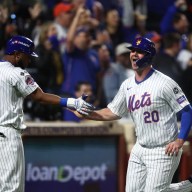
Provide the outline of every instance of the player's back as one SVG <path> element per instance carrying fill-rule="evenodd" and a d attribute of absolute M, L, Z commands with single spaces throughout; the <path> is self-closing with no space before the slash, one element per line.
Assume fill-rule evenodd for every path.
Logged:
<path fill-rule="evenodd" d="M 18 115 L 23 113 L 22 110 L 23 99 L 17 90 L 15 84 L 14 86 L 14 82 L 16 82 L 16 76 L 14 73 L 20 69 L 15 67 L 10 63 L 6 61 L 1 61 L 0 64 L 0 110 L 0 125 L 6 126 L 4 125 L 10 125 L 14 124 L 17 120 Z"/>
<path fill-rule="evenodd" d="M 12 71 L 14 66 L 13 66 L 8 62 L 4 61 L 2 62 L 1 60 L 0 65 L 0 98 L 1 106 L 6 104 L 5 102 L 9 100 L 11 97 L 11 88 L 10 83 L 11 71 Z"/>

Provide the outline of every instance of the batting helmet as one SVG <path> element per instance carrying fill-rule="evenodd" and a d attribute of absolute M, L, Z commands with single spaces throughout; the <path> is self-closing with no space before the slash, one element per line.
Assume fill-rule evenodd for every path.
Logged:
<path fill-rule="evenodd" d="M 130 47 L 128 47 L 128 49 L 133 50 L 138 50 L 143 52 L 147 54 L 143 57 L 143 58 L 136 61 L 137 66 L 140 68 L 141 68 L 150 64 L 151 64 L 152 59 L 155 55 L 156 53 L 155 44 L 150 40 L 146 38 L 140 37 L 135 39 Z"/>
<path fill-rule="evenodd" d="M 18 36 L 14 36 L 7 42 L 6 51 L 5 49 L 5 54 L 11 55 L 12 54 L 16 51 L 24 53 L 28 55 L 30 55 L 34 57 L 38 57 L 38 56 L 34 51 L 34 44 L 32 40 L 24 36 L 16 35 Z"/>

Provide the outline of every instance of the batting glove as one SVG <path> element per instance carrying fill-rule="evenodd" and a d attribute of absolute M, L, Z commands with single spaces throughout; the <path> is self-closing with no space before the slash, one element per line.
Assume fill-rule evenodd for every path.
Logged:
<path fill-rule="evenodd" d="M 66 107 L 70 109 L 78 111 L 80 114 L 85 115 L 89 115 L 89 113 L 93 111 L 96 108 L 91 104 L 86 102 L 85 99 L 89 96 L 85 95 L 82 95 L 82 96 L 76 99 L 72 98 L 68 98 L 67 100 Z M 64 97 L 63 99 L 65 99 Z"/>

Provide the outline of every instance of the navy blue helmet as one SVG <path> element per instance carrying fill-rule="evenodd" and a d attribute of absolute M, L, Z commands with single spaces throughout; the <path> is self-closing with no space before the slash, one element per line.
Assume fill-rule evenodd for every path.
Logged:
<path fill-rule="evenodd" d="M 144 57 L 143 58 L 136 61 L 137 66 L 140 68 L 141 68 L 147 65 L 150 65 L 153 57 L 154 57 L 156 53 L 155 44 L 150 40 L 146 38 L 140 37 L 135 39 L 130 47 L 128 47 L 128 49 L 133 50 L 138 50 L 143 52 L 146 53 Z"/>
<path fill-rule="evenodd" d="M 12 54 L 16 51 L 21 52 L 34 57 L 38 57 L 38 56 L 34 51 L 34 44 L 32 40 L 24 36 L 16 35 L 18 36 L 14 36 L 7 42 L 6 51 L 5 49 L 5 54 L 11 55 Z"/>

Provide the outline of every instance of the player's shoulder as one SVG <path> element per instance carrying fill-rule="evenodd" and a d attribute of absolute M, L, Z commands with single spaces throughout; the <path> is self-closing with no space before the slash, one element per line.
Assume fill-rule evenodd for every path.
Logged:
<path fill-rule="evenodd" d="M 20 77 L 28 75 L 28 72 L 26 70 L 19 67 L 13 67 L 10 74 L 12 76 L 16 76 Z"/>
<path fill-rule="evenodd" d="M 15 66 L 10 64 L 10 65 L 7 66 L 9 73 L 8 74 L 8 78 L 14 79 L 18 79 L 22 78 L 26 76 L 29 76 L 29 74 L 26 70 L 19 67 L 15 67 Z"/>
<path fill-rule="evenodd" d="M 19 67 L 14 67 L 13 71 L 19 73 L 23 72 L 24 73 L 28 73 L 26 70 Z"/>
<path fill-rule="evenodd" d="M 14 65 L 7 61 L 3 61 L 5 60 L 1 61 L 0 60 L 0 65 L 1 69 L 8 70 L 9 70 L 9 73 L 14 72 L 15 72 L 26 71 L 22 69 L 22 68 L 14 66 Z"/>
<path fill-rule="evenodd" d="M 156 78 L 154 81 L 156 80 L 158 83 L 158 84 L 161 88 L 161 90 L 165 90 L 169 89 L 171 90 L 175 88 L 176 86 L 178 90 L 179 88 L 180 90 L 180 86 L 176 83 L 178 82 L 176 82 L 171 78 L 163 73 L 157 70 L 155 70 Z"/>
<path fill-rule="evenodd" d="M 0 60 L 0 67 L 1 69 L 6 68 L 12 68 L 13 66 L 11 63 L 5 60 Z"/>
<path fill-rule="evenodd" d="M 173 79 L 161 72 L 155 69 L 154 72 L 155 75 L 154 78 L 158 79 L 158 80 L 164 84 L 164 83 L 169 82 L 175 82 Z"/>
<path fill-rule="evenodd" d="M 14 74 L 15 70 L 16 67 L 9 62 L 7 61 L 1 61 L 0 64 L 0 71 L 3 76 L 12 76 Z"/>

